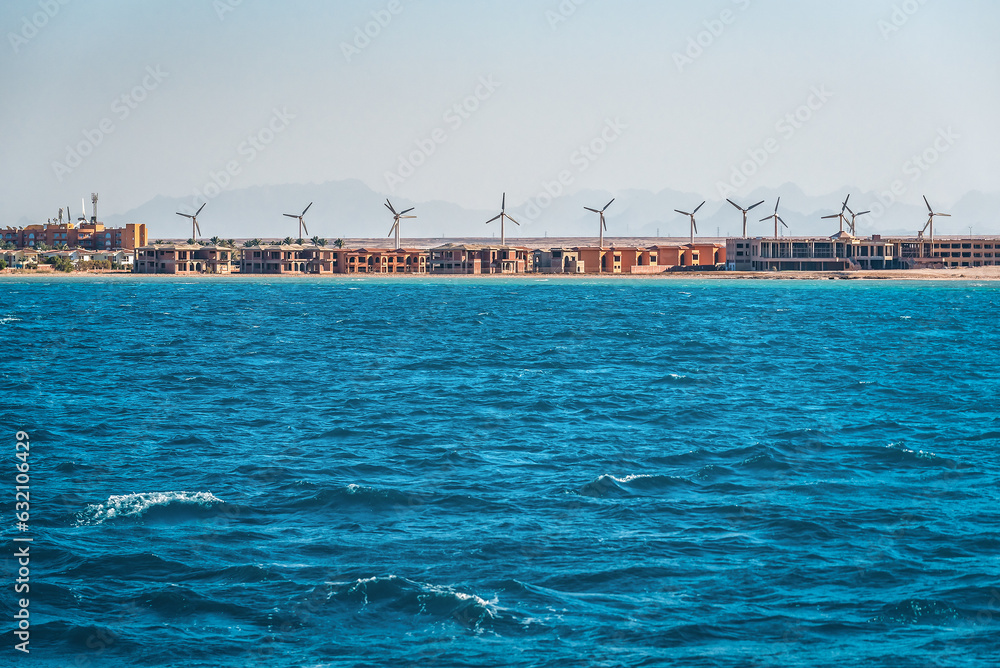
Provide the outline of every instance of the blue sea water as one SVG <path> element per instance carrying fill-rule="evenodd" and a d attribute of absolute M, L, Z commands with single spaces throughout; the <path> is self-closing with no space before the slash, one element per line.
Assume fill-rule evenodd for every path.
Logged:
<path fill-rule="evenodd" d="M 3 640 L 0 666 L 995 666 L 1000 640 L 1000 390 L 1000 284 L 965 282 L 460 279 L 120 279 L 6 279 L 0 282 L 0 424 L 4 454 Z M 14 651 L 14 535 L 31 536 L 30 657 Z M 26 535 L 13 529 L 14 435 L 19 428 L 31 435 L 31 523 Z"/>

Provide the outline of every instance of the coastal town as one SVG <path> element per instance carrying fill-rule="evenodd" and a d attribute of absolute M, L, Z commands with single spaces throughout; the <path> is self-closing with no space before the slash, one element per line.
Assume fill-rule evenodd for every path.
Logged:
<path fill-rule="evenodd" d="M 678 211 L 692 217 L 692 231 L 688 241 L 669 240 L 638 244 L 633 241 L 604 240 L 603 210 L 587 209 L 601 215 L 601 237 L 552 246 L 509 242 L 502 234 L 501 239 L 404 246 L 399 239 L 398 224 L 403 215 L 386 203 L 395 216 L 396 244 L 352 244 L 319 238 L 249 239 L 198 239 L 197 215 L 180 214 L 192 220 L 192 237 L 185 241 L 150 241 L 145 223 L 128 223 L 122 227 L 109 227 L 97 220 L 96 195 L 93 216 L 75 221 L 58 219 L 44 224 L 0 228 L 0 269 L 6 273 L 32 273 L 86 271 L 178 275 L 317 275 L 362 274 L 480 275 L 498 274 L 637 275 L 703 272 L 804 272 L 939 269 L 1000 266 L 1000 236 L 933 236 L 933 216 L 941 215 L 930 210 L 930 235 L 925 235 L 926 228 L 911 237 L 855 236 L 854 215 L 845 202 L 840 213 L 825 218 L 840 218 L 840 230 L 829 236 L 780 236 L 777 223 L 784 224 L 775 208 L 775 236 L 745 236 L 715 239 L 696 238 L 694 215 Z M 286 214 L 299 219 L 299 234 L 305 228 L 300 214 Z M 503 211 L 497 216 L 516 222 Z"/>

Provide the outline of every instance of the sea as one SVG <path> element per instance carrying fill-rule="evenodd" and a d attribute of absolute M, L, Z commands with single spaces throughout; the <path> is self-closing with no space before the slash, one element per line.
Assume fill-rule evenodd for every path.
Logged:
<path fill-rule="evenodd" d="M 997 665 L 1000 646 L 1000 283 L 960 281 L 623 279 L 532 277 L 325 277 L 321 278 L 7 277 L 0 281 L 0 432 L 3 509 L 1 665 L 45 667 L 606 666 L 838 666 L 932 667 Z M 30 489 L 30 517 L 18 527 L 15 491 L 19 479 Z M 18 459 L 18 430 L 31 449 Z"/>

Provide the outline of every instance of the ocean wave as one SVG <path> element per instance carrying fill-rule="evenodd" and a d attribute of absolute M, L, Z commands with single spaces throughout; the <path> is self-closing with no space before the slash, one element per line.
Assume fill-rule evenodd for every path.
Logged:
<path fill-rule="evenodd" d="M 677 476 L 646 474 L 631 474 L 619 477 L 607 473 L 579 488 L 576 493 L 586 496 L 605 498 L 648 495 L 683 487 L 696 485 L 685 478 Z"/>
<path fill-rule="evenodd" d="M 440 619 L 451 619 L 471 630 L 480 630 L 502 616 L 496 596 L 488 600 L 476 594 L 465 592 L 452 586 L 429 584 L 390 574 L 358 579 L 351 582 L 328 582 L 329 592 L 328 598 L 338 602 L 355 604 L 372 612 L 415 614 L 426 615 Z"/>
<path fill-rule="evenodd" d="M 170 491 L 169 492 L 136 493 L 124 495 L 111 495 L 105 503 L 91 504 L 77 515 L 76 526 L 94 526 L 118 518 L 141 518 L 152 508 L 200 507 L 210 507 L 224 502 L 209 492 Z"/>

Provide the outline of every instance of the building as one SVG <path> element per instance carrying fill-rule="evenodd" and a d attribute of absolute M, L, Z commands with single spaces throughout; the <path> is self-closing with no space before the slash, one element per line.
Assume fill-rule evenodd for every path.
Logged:
<path fill-rule="evenodd" d="M 539 273 L 555 273 L 570 274 L 585 273 L 584 261 L 579 258 L 579 254 L 576 248 L 552 248 L 550 249 L 537 249 L 533 251 L 532 262 L 533 271 Z"/>
<path fill-rule="evenodd" d="M 204 246 L 196 244 L 154 244 L 142 246 L 138 249 L 133 270 L 135 273 L 156 274 L 171 274 L 184 275 L 208 273 L 217 274 L 231 274 L 234 249 L 226 246 Z"/>
<path fill-rule="evenodd" d="M 633 274 L 653 274 L 683 268 L 693 269 L 697 268 L 710 269 L 719 268 L 725 264 L 726 247 L 718 243 L 700 242 L 699 243 L 678 245 L 657 245 L 649 247 L 613 246 L 607 248 L 591 247 L 580 247 L 575 249 L 584 265 L 584 273 Z"/>
<path fill-rule="evenodd" d="M 737 238 L 727 240 L 727 269 L 741 271 L 821 271 L 873 269 L 911 269 L 915 268 L 1000 266 L 1000 238 L 969 238 L 955 237 L 930 239 L 921 237 L 886 238 L 876 234 L 866 238 L 856 237 L 844 231 L 829 237 Z"/>
<path fill-rule="evenodd" d="M 532 251 L 525 247 L 464 244 L 449 243 L 430 250 L 430 273 L 437 274 L 516 274 L 525 273 L 534 261 Z"/>
<path fill-rule="evenodd" d="M 88 250 L 100 250 L 133 249 L 148 244 L 148 236 L 145 224 L 129 223 L 122 228 L 106 228 L 103 223 L 91 222 L 80 222 L 79 225 L 70 222 L 40 225 L 31 225 L 21 228 L 10 227 L 0 228 L 0 241 L 13 244 L 16 248 L 36 248 L 43 244 L 52 247 L 65 246 L 82 248 Z"/>
<path fill-rule="evenodd" d="M 351 274 L 362 273 L 393 274 L 423 274 L 428 273 L 430 252 L 422 249 L 342 249 L 337 251 L 335 259 L 336 273 L 347 273 Z"/>
<path fill-rule="evenodd" d="M 19 249 L 15 250 L 8 250 L 0 251 L 0 260 L 4 261 L 7 267 L 15 269 L 23 269 L 35 267 L 39 264 L 38 252 L 28 249 Z"/>

